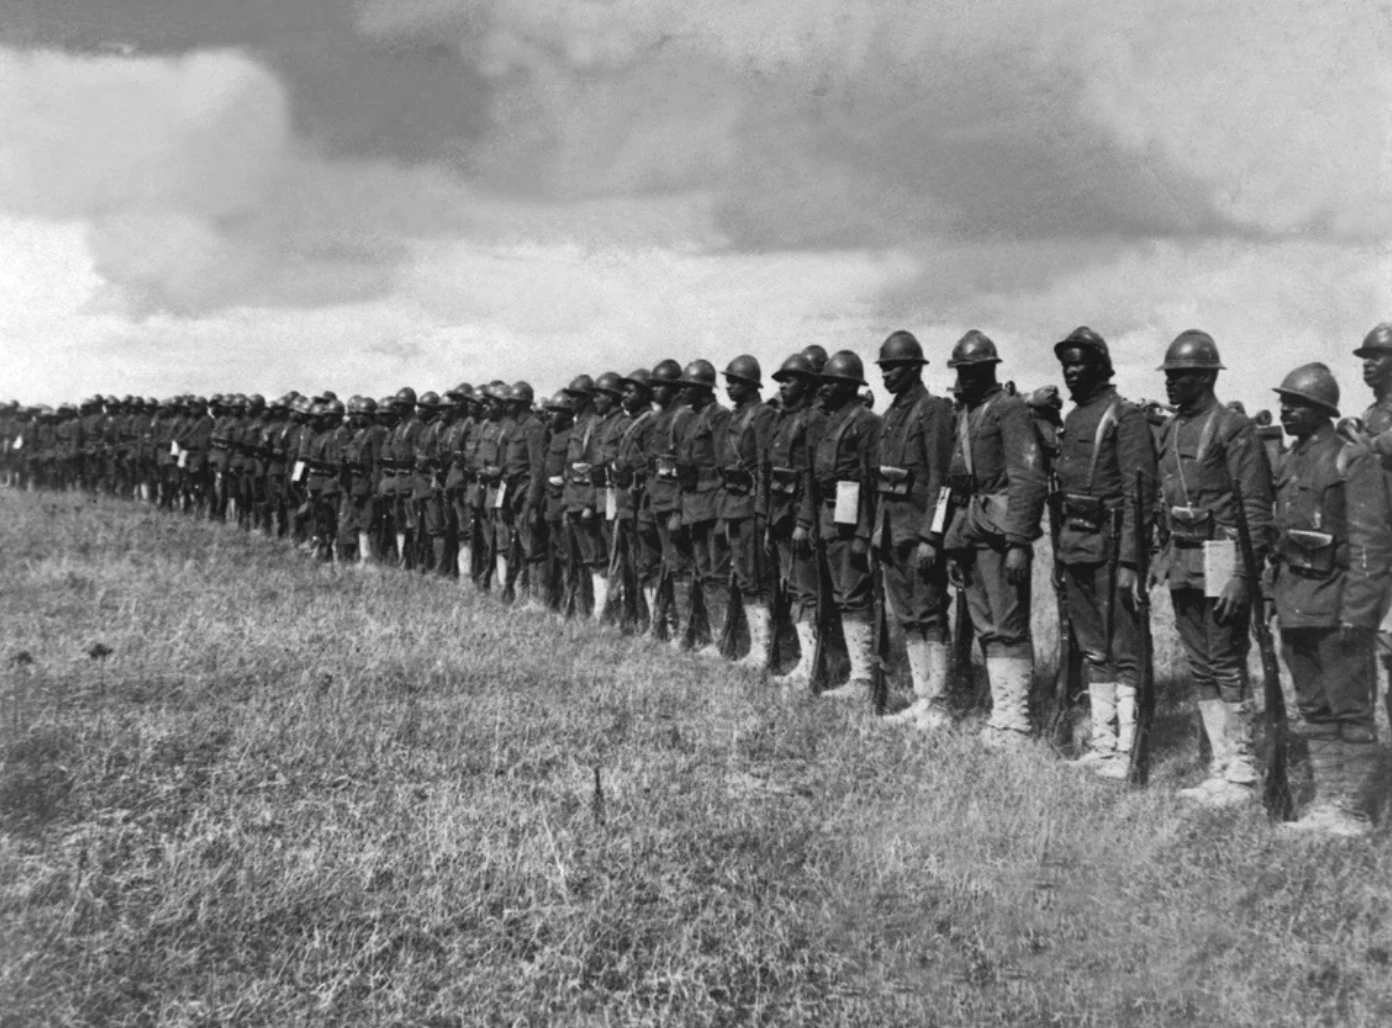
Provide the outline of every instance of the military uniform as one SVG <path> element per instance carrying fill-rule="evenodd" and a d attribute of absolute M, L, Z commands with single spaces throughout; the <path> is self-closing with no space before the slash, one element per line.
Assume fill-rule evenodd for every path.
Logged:
<path fill-rule="evenodd" d="M 699 410 L 691 408 L 691 417 L 682 420 L 682 432 L 677 441 L 677 462 L 681 478 L 681 505 L 680 520 L 690 552 L 693 585 L 702 588 L 711 628 L 723 625 L 729 572 L 729 549 L 717 530 L 717 500 L 721 482 L 716 450 L 717 441 L 725 431 L 730 412 L 713 400 Z M 687 604 L 687 618 L 694 614 L 694 604 Z"/>
<path fill-rule="evenodd" d="M 724 524 L 729 551 L 732 580 L 741 597 L 750 634 L 750 650 L 743 664 L 760 668 L 766 664 L 772 627 L 765 604 L 770 575 L 764 556 L 768 510 L 769 443 L 776 416 L 771 406 L 757 399 L 737 404 L 725 420 L 726 428 L 719 440 L 717 459 L 722 484 L 717 496 L 717 516 Z"/>

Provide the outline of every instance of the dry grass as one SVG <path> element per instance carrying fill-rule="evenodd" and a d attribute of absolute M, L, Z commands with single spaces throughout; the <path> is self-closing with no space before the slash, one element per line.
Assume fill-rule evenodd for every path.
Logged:
<path fill-rule="evenodd" d="M 1164 709 L 1154 788 L 1138 793 L 1070 773 L 1043 746 L 1006 758 L 977 751 L 970 725 L 930 740 L 882 730 L 862 713 L 809 702 L 781 706 L 759 678 L 547 617 L 513 613 L 446 583 L 390 572 L 364 574 L 312 564 L 280 544 L 111 502 L 0 494 L 3 770 L 0 774 L 0 1024 L 7 1025 L 1172 1025 L 1380 1025 L 1392 1023 L 1392 843 L 1384 827 L 1368 842 L 1293 843 L 1279 838 L 1257 811 L 1192 814 L 1172 794 L 1197 765 L 1182 695 Z"/>

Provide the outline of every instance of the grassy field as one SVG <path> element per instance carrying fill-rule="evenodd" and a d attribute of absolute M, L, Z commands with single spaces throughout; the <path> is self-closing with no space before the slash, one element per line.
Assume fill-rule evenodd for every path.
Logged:
<path fill-rule="evenodd" d="M 1392 1023 L 1392 839 L 1386 826 L 1363 842 L 1296 842 L 1278 836 L 1259 811 L 1191 812 L 1173 794 L 1200 772 L 1187 697 L 1166 689 L 1153 789 L 1134 791 L 1068 770 L 1043 744 L 1003 757 L 973 745 L 977 718 L 931 739 L 881 728 L 865 713 L 810 700 L 784 705 L 760 677 L 542 615 L 514 613 L 454 585 L 395 572 L 360 573 L 311 563 L 286 545 L 122 503 L 0 492 L 0 743 L 0 1025 L 671 1025 L 1380 1026 Z M 1174 647 L 1162 630 L 1157 649 L 1168 663 Z"/>

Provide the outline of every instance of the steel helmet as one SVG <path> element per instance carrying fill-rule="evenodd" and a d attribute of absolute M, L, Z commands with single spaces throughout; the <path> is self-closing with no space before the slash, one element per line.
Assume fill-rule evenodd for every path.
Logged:
<path fill-rule="evenodd" d="M 533 386 L 524 380 L 519 380 L 510 387 L 509 397 L 512 401 L 526 404 L 530 406 L 533 402 L 535 397 Z"/>
<path fill-rule="evenodd" d="M 248 405 L 250 409 L 258 412 L 264 409 L 266 405 L 266 400 L 262 394 L 252 394 L 248 399 Z"/>
<path fill-rule="evenodd" d="M 676 360 L 668 358 L 660 362 L 653 368 L 651 376 L 651 384 L 655 385 L 665 383 L 678 384 L 682 377 L 682 368 Z"/>
<path fill-rule="evenodd" d="M 1339 417 L 1338 407 L 1340 396 L 1339 387 L 1329 367 L 1321 362 L 1313 362 L 1298 367 L 1291 371 L 1274 391 L 1282 397 L 1291 396 L 1308 401 L 1334 417 Z"/>
<path fill-rule="evenodd" d="M 646 368 L 638 368 L 633 371 L 627 376 L 620 380 L 621 385 L 626 386 L 632 385 L 644 391 L 649 391 L 651 387 L 651 382 L 652 376 Z"/>
<path fill-rule="evenodd" d="M 980 364 L 996 364 L 1001 362 L 995 343 L 983 333 L 976 329 L 971 329 L 955 344 L 947 365 L 950 368 Z"/>
<path fill-rule="evenodd" d="M 850 350 L 843 350 L 836 353 L 829 358 L 820 372 L 820 377 L 824 379 L 840 380 L 852 382 L 859 386 L 864 386 L 868 384 L 864 379 L 864 371 L 863 364 L 859 356 Z"/>
<path fill-rule="evenodd" d="M 491 399 L 497 401 L 503 401 L 507 399 L 510 388 L 506 383 L 500 380 L 493 380 L 482 388 L 482 397 L 485 399 Z"/>
<path fill-rule="evenodd" d="M 298 396 L 292 401 L 291 408 L 295 413 L 303 415 L 310 413 L 313 403 L 308 397 L 302 396 Z"/>
<path fill-rule="evenodd" d="M 725 377 L 745 382 L 758 387 L 762 387 L 762 374 L 760 365 L 756 358 L 751 355 L 740 355 L 733 359 L 722 372 Z"/>
<path fill-rule="evenodd" d="M 323 416 L 342 417 L 344 413 L 344 406 L 342 402 L 336 398 L 322 401 L 320 405 L 320 412 Z"/>
<path fill-rule="evenodd" d="M 378 402 L 370 396 L 362 396 L 360 405 L 362 414 L 369 415 L 375 415 L 379 407 Z"/>
<path fill-rule="evenodd" d="M 881 345 L 876 363 L 881 366 L 900 364 L 911 364 L 924 365 L 928 363 L 921 345 L 913 334 L 905 330 L 899 330 L 890 334 Z"/>
<path fill-rule="evenodd" d="M 689 363 L 684 370 L 680 380 L 681 385 L 714 389 L 716 373 L 713 366 L 708 360 L 698 359 Z"/>
<path fill-rule="evenodd" d="M 416 402 L 416 407 L 430 410 L 437 409 L 441 404 L 439 395 L 433 391 L 427 391 L 420 396 Z"/>
<path fill-rule="evenodd" d="M 617 372 L 609 371 L 601 374 L 594 384 L 594 391 L 606 393 L 616 398 L 622 397 L 622 381 Z"/>
<path fill-rule="evenodd" d="M 593 392 L 595 385 L 594 380 L 588 374 L 582 374 L 575 377 L 563 391 L 569 394 L 588 395 Z"/>
<path fill-rule="evenodd" d="M 1182 332 L 1169 346 L 1165 354 L 1164 361 L 1158 370 L 1164 371 L 1188 369 L 1201 369 L 1224 370 L 1215 341 L 1209 334 L 1200 330 L 1192 329 Z"/>
<path fill-rule="evenodd" d="M 1365 337 L 1360 347 L 1354 351 L 1354 355 L 1361 358 L 1392 354 L 1392 322 L 1382 322 L 1375 326 Z"/>
<path fill-rule="evenodd" d="M 821 373 L 828 359 L 828 354 L 825 348 L 818 344 L 810 344 L 803 349 L 802 353 L 808 357 L 812 364 L 817 374 Z"/>
<path fill-rule="evenodd" d="M 572 411 L 574 408 L 574 401 L 568 392 L 561 390 L 556 393 L 546 401 L 544 405 L 546 409 L 554 411 Z"/>
<path fill-rule="evenodd" d="M 403 387 L 398 390 L 393 399 L 393 404 L 397 406 L 408 407 L 414 407 L 417 402 L 417 395 L 412 387 Z"/>
<path fill-rule="evenodd" d="M 397 395 L 390 395 L 381 398 L 378 402 L 379 412 L 389 412 L 394 410 L 398 403 Z"/>
<path fill-rule="evenodd" d="M 470 400 L 474 400 L 474 391 L 471 385 L 467 383 L 462 383 L 445 392 L 444 396 L 457 402 Z"/>
<path fill-rule="evenodd" d="M 349 415 L 358 415 L 364 413 L 363 404 L 363 398 L 360 394 L 355 394 L 349 398 L 346 404 L 346 410 Z"/>
<path fill-rule="evenodd" d="M 1112 370 L 1112 363 L 1107 343 L 1098 333 L 1086 326 L 1079 326 L 1064 339 L 1055 344 L 1054 351 L 1057 358 L 1062 360 L 1065 349 L 1074 348 L 1092 352 L 1099 356 L 1107 370 Z"/>
<path fill-rule="evenodd" d="M 819 374 L 811 358 L 804 351 L 789 356 L 772 376 L 774 380 L 779 382 L 799 376 L 816 379 Z"/>

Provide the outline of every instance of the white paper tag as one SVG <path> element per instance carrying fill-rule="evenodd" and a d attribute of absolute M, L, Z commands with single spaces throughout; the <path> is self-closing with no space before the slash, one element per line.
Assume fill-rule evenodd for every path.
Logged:
<path fill-rule="evenodd" d="M 291 481 L 296 484 L 302 480 L 305 472 L 305 463 L 301 460 L 297 460 L 294 465 L 292 470 Z"/>
<path fill-rule="evenodd" d="M 604 503 L 605 515 L 606 520 L 613 521 L 617 519 L 618 511 L 618 503 L 617 490 L 613 487 L 606 487 L 604 491 L 605 495 Z"/>
<path fill-rule="evenodd" d="M 14 441 L 13 445 L 13 449 L 18 450 L 23 448 L 24 442 L 24 436 L 17 436 Z"/>
<path fill-rule="evenodd" d="M 939 493 L 930 530 L 936 534 L 942 534 L 946 526 L 946 521 L 951 491 L 950 487 L 942 487 Z"/>
<path fill-rule="evenodd" d="M 834 523 L 844 525 L 854 525 L 858 523 L 860 491 L 860 483 L 853 481 L 837 481 L 834 515 Z"/>
<path fill-rule="evenodd" d="M 181 449 L 178 451 L 177 462 L 177 467 L 184 468 L 187 466 L 188 450 Z"/>
<path fill-rule="evenodd" d="M 170 456 L 178 457 L 180 453 L 180 447 L 177 441 L 171 441 L 170 446 Z"/>
<path fill-rule="evenodd" d="M 1203 543 L 1203 558 L 1204 592 L 1206 598 L 1218 598 L 1236 573 L 1236 543 L 1232 540 L 1208 540 Z"/>
<path fill-rule="evenodd" d="M 492 506 L 496 509 L 502 509 L 504 505 L 507 492 L 507 481 L 499 481 Z"/>

